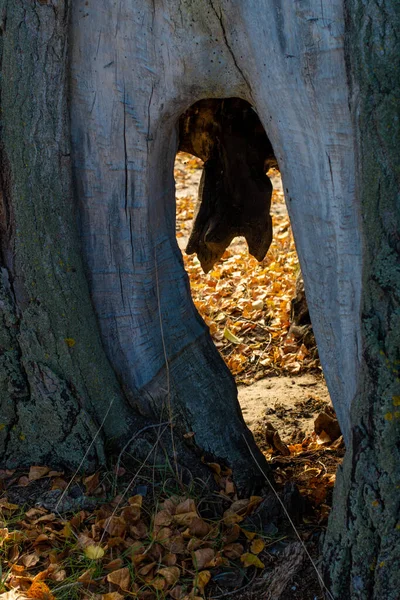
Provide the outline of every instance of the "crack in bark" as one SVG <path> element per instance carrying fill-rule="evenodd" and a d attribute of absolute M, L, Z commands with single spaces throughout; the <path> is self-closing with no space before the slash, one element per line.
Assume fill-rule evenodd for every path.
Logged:
<path fill-rule="evenodd" d="M 221 29 L 224 41 L 227 48 L 231 56 L 235 66 L 238 71 L 246 84 L 248 88 L 251 98 L 252 96 L 252 89 L 251 85 L 237 61 L 234 53 L 228 41 L 224 23 L 223 24 L 222 11 L 219 16 L 218 13 L 214 5 L 213 0 L 209 0 L 210 5 L 214 13 L 220 24 Z"/>

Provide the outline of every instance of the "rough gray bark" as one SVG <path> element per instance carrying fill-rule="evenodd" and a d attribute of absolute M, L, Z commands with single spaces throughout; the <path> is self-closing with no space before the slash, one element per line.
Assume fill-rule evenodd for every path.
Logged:
<path fill-rule="evenodd" d="M 364 237 L 363 301 L 362 308 L 363 360 L 360 391 L 352 411 L 352 439 L 337 479 L 329 525 L 324 548 L 326 576 L 336 599 L 398 600 L 400 587 L 400 427 L 400 163 L 399 159 L 400 137 L 400 6 L 396 0 L 373 1 L 347 0 L 347 56 L 351 87 L 351 104 L 358 134 L 357 142 L 358 176 L 357 187 L 362 206 Z"/>
<path fill-rule="evenodd" d="M 129 433 L 129 420 L 116 379 L 103 352 L 85 278 L 74 219 L 74 206 L 71 188 L 71 166 L 66 83 L 68 8 L 64 3 L 43 6 L 35 2 L 1 0 L 1 139 L 0 192 L 1 252 L 0 305 L 1 320 L 0 340 L 0 454 L 2 464 L 11 467 L 36 462 L 75 466 L 83 457 L 82 448 L 89 448 L 100 423 L 105 417 L 110 404 L 121 413 L 122 418 L 115 424 L 108 418 L 100 436 L 92 445 L 83 466 L 88 467 L 104 460 L 103 434 L 125 438 Z"/>

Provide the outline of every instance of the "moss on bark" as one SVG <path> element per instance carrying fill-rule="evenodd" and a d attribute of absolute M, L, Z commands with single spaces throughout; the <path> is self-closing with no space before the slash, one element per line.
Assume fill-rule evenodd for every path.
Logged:
<path fill-rule="evenodd" d="M 1 255 L 2 276 L 0 309 L 3 327 L 1 334 L 1 368 L 0 437 L 2 464 L 13 466 L 37 461 L 76 465 L 82 457 L 82 448 L 88 448 L 101 422 L 105 419 L 104 428 L 86 459 L 85 467 L 104 461 L 103 434 L 117 439 L 129 437 L 132 420 L 114 374 L 105 357 L 92 308 L 79 249 L 72 190 L 66 84 L 67 76 L 68 2 L 41 3 L 22 0 L 0 0 L 1 30 L 1 162 L 0 169 L 2 242 Z M 111 404 L 118 410 L 119 419 L 105 418 Z"/>
<path fill-rule="evenodd" d="M 325 571 L 335 599 L 381 599 L 394 600 L 399 597 L 400 581 L 400 288 L 400 164 L 398 157 L 400 142 L 400 41 L 398 34 L 400 23 L 400 5 L 394 0 L 369 1 L 347 0 L 347 59 L 352 92 L 351 102 L 357 130 L 358 184 L 363 214 L 364 254 L 362 324 L 364 364 L 361 389 L 352 410 L 352 442 L 338 475 L 332 512 L 324 547 Z"/>

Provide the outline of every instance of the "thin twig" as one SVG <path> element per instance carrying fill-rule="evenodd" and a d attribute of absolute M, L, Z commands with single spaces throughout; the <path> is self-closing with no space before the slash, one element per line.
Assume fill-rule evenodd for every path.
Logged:
<path fill-rule="evenodd" d="M 171 440 L 174 463 L 177 479 L 179 482 L 179 475 L 173 429 L 173 419 L 170 388 L 170 373 L 168 357 L 166 348 L 163 324 L 161 308 L 161 299 L 159 285 L 157 251 L 156 245 L 154 249 L 155 261 L 156 289 L 157 297 L 159 320 L 161 337 L 164 356 L 166 372 L 167 386 L 167 405 L 169 414 L 168 415 L 170 422 Z"/>
<path fill-rule="evenodd" d="M 165 430 L 169 424 L 168 421 L 165 426 L 163 431 L 158 433 L 157 438 L 155 442 L 149 452 L 140 466 L 126 487 L 123 493 L 120 497 L 119 500 L 112 513 L 107 519 L 109 522 L 114 516 L 119 508 L 127 493 L 143 468 L 144 468 L 148 460 L 158 444 L 158 442 Z M 105 528 L 98 545 L 101 545 L 105 535 L 107 533 Z M 159 424 L 158 427 L 162 427 Z"/>
<path fill-rule="evenodd" d="M 105 415 L 97 431 L 87 449 L 80 463 L 73 476 L 62 493 L 55 507 L 54 511 L 61 517 L 60 513 L 58 511 L 58 507 L 62 501 L 67 492 L 79 471 L 84 463 L 86 458 L 99 434 L 102 429 L 110 411 L 113 405 L 115 398 L 113 398 L 110 403 Z"/>

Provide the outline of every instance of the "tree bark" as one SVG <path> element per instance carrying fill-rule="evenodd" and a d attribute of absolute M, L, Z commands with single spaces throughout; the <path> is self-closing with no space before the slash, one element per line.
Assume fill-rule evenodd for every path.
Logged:
<path fill-rule="evenodd" d="M 356 148 L 358 165 L 357 187 L 362 206 L 364 237 L 362 326 L 363 358 L 360 390 L 352 411 L 352 438 L 342 466 L 339 470 L 333 501 L 333 508 L 324 545 L 325 572 L 335 599 L 399 599 L 400 580 L 400 497 L 399 493 L 400 471 L 400 409 L 400 209 L 399 198 L 400 168 L 399 158 L 400 136 L 400 43 L 398 34 L 400 25 L 400 6 L 396 1 L 370 2 L 347 0 L 347 57 L 351 88 L 351 104 L 358 136 Z"/>
<path fill-rule="evenodd" d="M 118 451 L 137 430 L 166 421 L 171 422 L 178 439 L 193 431 L 197 450 L 233 464 L 236 478 L 251 485 L 256 473 L 245 439 L 260 462 L 262 458 L 240 415 L 235 384 L 194 307 L 175 234 L 173 163 L 178 145 L 178 119 L 193 103 L 206 98 L 241 98 L 253 106 L 261 120 L 280 167 L 300 259 L 312 321 L 328 385 L 345 438 L 350 438 L 350 408 L 358 384 L 361 263 L 359 207 L 354 191 L 354 131 L 347 102 L 348 94 L 343 49 L 344 20 L 339 0 L 322 7 L 320 0 L 284 4 L 272 0 L 243 2 L 238 0 L 143 1 L 76 0 L 71 4 L 70 46 L 67 42 L 68 3 L 57 0 L 0 0 L 2 20 L 2 213 L 3 320 L 2 435 L 4 464 L 44 462 L 75 464 L 84 458 L 89 466 L 104 461 L 104 442 L 110 438 Z M 69 96 L 70 128 L 65 108 Z"/>
<path fill-rule="evenodd" d="M 117 446 L 129 438 L 136 423 L 141 421 L 129 408 L 104 352 L 92 306 L 81 256 L 71 182 L 71 157 L 67 108 L 67 64 L 69 11 L 68 4 L 2 0 L 0 4 L 1 26 L 1 110 L 2 114 L 0 188 L 1 242 L 1 343 L 0 392 L 1 402 L 0 453 L 3 465 L 14 467 L 38 462 L 64 466 L 90 468 L 105 461 L 104 441 L 112 438 Z"/>

